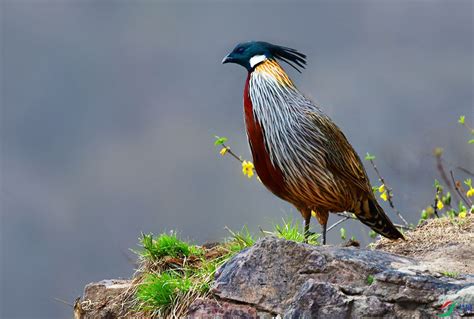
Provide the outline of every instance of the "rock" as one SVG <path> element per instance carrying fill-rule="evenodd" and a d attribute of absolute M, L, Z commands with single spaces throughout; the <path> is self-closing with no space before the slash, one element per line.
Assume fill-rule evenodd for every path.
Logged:
<path fill-rule="evenodd" d="M 259 311 L 256 308 L 249 305 L 238 304 L 212 299 L 198 299 L 190 306 L 187 318 L 189 319 L 222 318 L 231 318 L 254 319 L 258 318 L 265 319 L 272 319 L 272 314 Z"/>
<path fill-rule="evenodd" d="M 343 318 L 347 318 L 350 312 L 351 300 L 343 293 L 341 291 L 330 284 L 318 282 L 312 279 L 308 279 L 303 285 L 293 298 L 284 311 L 284 318 L 317 318 L 315 317 L 324 318 L 330 316 L 335 319 Z"/>
<path fill-rule="evenodd" d="M 80 309 L 76 319 L 103 319 L 128 318 L 126 315 L 128 309 L 123 308 L 122 305 L 123 296 L 132 284 L 130 280 L 101 280 L 103 281 L 87 284 L 84 290 L 84 295 L 80 304 Z"/>
<path fill-rule="evenodd" d="M 440 312 L 439 308 L 447 299 L 466 303 L 473 301 L 474 287 L 474 276 L 465 276 L 455 279 L 424 271 L 419 261 L 380 251 L 352 248 L 344 248 L 328 246 L 312 246 L 266 236 L 252 247 L 238 254 L 218 270 L 212 293 L 226 304 L 225 309 L 232 308 L 229 303 L 241 306 L 248 310 L 248 314 L 240 316 L 236 314 L 231 318 L 255 318 L 255 311 L 260 311 L 274 316 L 279 315 L 285 318 L 357 318 L 371 316 L 390 318 L 416 318 L 433 316 Z M 215 303 L 202 301 L 191 306 L 190 318 L 204 318 L 192 314 L 205 314 L 215 310 Z"/>
<path fill-rule="evenodd" d="M 466 272 L 444 277 L 430 266 L 434 261 L 426 261 L 376 250 L 329 246 L 313 246 L 271 237 L 265 237 L 249 248 L 239 253 L 218 269 L 209 298 L 195 300 L 189 308 L 187 319 L 222 318 L 357 318 L 430 318 L 453 309 L 451 318 L 472 314 L 474 299 L 474 275 Z M 142 318 L 136 313 L 130 315 L 123 298 L 131 286 L 133 281 L 121 280 L 109 280 L 87 285 L 80 306 L 81 319 Z M 459 261 L 466 264 L 472 261 Z M 413 243 L 410 249 L 415 250 Z"/>
<path fill-rule="evenodd" d="M 457 309 L 459 313 L 464 316 L 474 316 L 474 286 L 469 286 L 451 295 L 445 295 L 440 298 L 440 303 L 443 304 L 449 301 L 455 301 L 457 304 Z"/>
<path fill-rule="evenodd" d="M 466 274 L 473 273 L 474 265 L 474 214 L 469 214 L 464 218 L 438 218 L 430 219 L 415 229 L 404 233 L 406 240 L 402 242 L 383 238 L 374 244 L 374 248 L 400 255 L 410 257 L 421 262 L 419 267 L 434 272 L 444 272 L 448 271 L 454 273 Z"/>

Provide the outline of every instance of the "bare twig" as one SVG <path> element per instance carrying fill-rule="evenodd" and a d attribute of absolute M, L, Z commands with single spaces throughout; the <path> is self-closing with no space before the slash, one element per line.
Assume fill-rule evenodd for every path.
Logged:
<path fill-rule="evenodd" d="M 338 225 L 344 222 L 349 219 L 351 219 L 351 217 L 347 216 L 344 217 L 344 218 L 336 222 L 327 228 L 327 232 L 334 228 Z"/>
<path fill-rule="evenodd" d="M 474 177 L 474 173 L 465 168 L 460 166 L 457 166 L 454 168 L 458 169 L 471 176 Z"/>
<path fill-rule="evenodd" d="M 222 143 L 222 146 L 227 149 L 227 152 L 236 159 L 240 162 L 243 163 L 243 159 L 239 156 L 234 153 L 229 146 L 225 145 L 226 144 Z"/>
<path fill-rule="evenodd" d="M 403 222 L 405 225 L 409 225 L 409 224 L 398 209 L 396 209 L 394 204 L 392 200 L 392 190 L 386 183 L 384 179 L 381 175 L 375 163 L 371 157 L 369 160 L 381 183 L 385 186 L 387 193 L 387 199 L 391 208 L 398 216 Z"/>
<path fill-rule="evenodd" d="M 472 206 L 472 202 L 469 198 L 465 198 L 462 191 L 463 190 L 460 182 L 455 180 L 454 175 L 452 170 L 451 169 L 450 173 L 453 183 L 455 187 L 456 191 L 463 201 L 468 207 L 470 207 Z"/>
<path fill-rule="evenodd" d="M 474 177 L 474 172 L 472 172 L 466 168 L 455 164 L 441 157 L 440 156 L 440 160 L 444 163 L 450 167 L 454 167 L 453 168 L 461 171 L 473 177 Z"/>
<path fill-rule="evenodd" d="M 441 178 L 452 194 L 456 193 L 455 192 L 452 185 L 447 176 L 446 171 L 444 168 L 442 156 L 443 152 L 444 151 L 440 148 L 436 148 L 433 152 L 436 162 L 436 167 L 439 173 Z"/>
<path fill-rule="evenodd" d="M 464 121 L 460 124 L 467 128 L 468 131 L 470 132 L 474 132 L 474 130 L 469 124 Z"/>
<path fill-rule="evenodd" d="M 75 307 L 74 306 L 73 304 L 62 299 L 58 298 L 57 299 L 56 297 L 52 299 L 63 304 L 67 305 L 71 307 Z"/>

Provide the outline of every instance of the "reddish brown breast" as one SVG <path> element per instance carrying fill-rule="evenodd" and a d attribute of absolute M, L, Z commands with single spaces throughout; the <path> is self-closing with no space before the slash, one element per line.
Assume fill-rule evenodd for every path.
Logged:
<path fill-rule="evenodd" d="M 256 171 L 263 184 L 272 192 L 276 195 L 284 199 L 287 199 L 287 193 L 282 173 L 278 167 L 273 166 L 265 146 L 264 139 L 264 133 L 261 127 L 254 117 L 253 108 L 249 93 L 249 82 L 251 73 L 249 73 L 245 84 L 244 93 L 244 110 L 247 133 Z"/>

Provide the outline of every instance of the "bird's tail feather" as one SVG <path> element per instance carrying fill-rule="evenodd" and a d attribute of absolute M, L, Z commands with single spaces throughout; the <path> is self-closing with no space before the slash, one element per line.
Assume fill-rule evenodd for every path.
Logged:
<path fill-rule="evenodd" d="M 393 224 L 380 206 L 375 199 L 369 199 L 364 200 L 367 202 L 362 203 L 361 208 L 361 213 L 356 215 L 360 221 L 368 226 L 376 232 L 387 238 L 394 240 L 400 238 L 404 239 L 404 236 L 400 232 Z"/>

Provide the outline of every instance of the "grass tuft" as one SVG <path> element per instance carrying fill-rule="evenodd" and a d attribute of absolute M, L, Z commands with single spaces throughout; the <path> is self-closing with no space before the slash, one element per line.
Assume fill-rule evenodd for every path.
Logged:
<path fill-rule="evenodd" d="M 163 234 L 156 237 L 152 234 L 142 234 L 140 241 L 142 249 L 136 252 L 139 257 L 139 268 L 134 280 L 134 288 L 128 293 L 128 299 L 133 310 L 129 315 L 133 317 L 137 315 L 148 317 L 184 317 L 189 306 L 196 298 L 206 297 L 213 282 L 215 273 L 219 267 L 239 252 L 255 244 L 257 237 L 251 234 L 247 227 L 237 232 L 227 229 L 231 235 L 225 242 L 209 247 L 196 246 L 179 239 L 175 233 Z M 291 219 L 287 220 L 284 219 L 282 225 L 274 225 L 273 231 L 261 231 L 265 235 L 271 235 L 288 240 L 299 242 L 304 242 L 304 228 Z M 319 234 L 313 234 L 309 236 L 308 243 L 317 245 Z"/>
<path fill-rule="evenodd" d="M 232 252 L 236 253 L 246 248 L 253 246 L 256 240 L 252 234 L 248 230 L 247 226 L 244 226 L 241 231 L 237 232 L 235 232 L 226 227 L 226 228 L 232 236 L 227 240 L 227 246 Z"/>
<path fill-rule="evenodd" d="M 305 241 L 304 232 L 304 228 L 297 222 L 292 219 L 283 219 L 281 224 L 275 224 L 273 232 L 265 232 L 265 233 L 277 236 L 279 238 L 297 242 L 301 243 Z M 314 245 L 318 245 L 318 239 L 321 234 L 311 233 L 308 237 L 307 243 Z"/>
<path fill-rule="evenodd" d="M 176 234 L 173 233 L 169 234 L 162 234 L 154 240 L 153 234 L 142 234 L 141 243 L 143 249 L 140 254 L 145 258 L 148 258 L 154 260 L 161 258 L 165 256 L 174 257 L 185 257 L 190 256 L 191 253 L 196 253 L 199 251 L 194 247 L 185 242 L 178 239 Z"/>
<path fill-rule="evenodd" d="M 178 294 L 186 292 L 191 288 L 192 284 L 191 280 L 174 271 L 166 271 L 159 274 L 146 274 L 142 282 L 138 287 L 136 297 L 141 301 L 143 310 L 148 311 L 152 311 L 169 307 Z"/>

